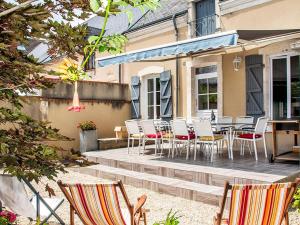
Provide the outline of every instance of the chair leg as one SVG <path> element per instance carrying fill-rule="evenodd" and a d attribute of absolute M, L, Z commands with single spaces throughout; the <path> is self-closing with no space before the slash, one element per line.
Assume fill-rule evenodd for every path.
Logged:
<path fill-rule="evenodd" d="M 255 160 L 257 161 L 258 160 L 257 153 L 257 149 L 256 142 L 254 139 L 253 143 L 255 156 Z"/>
<path fill-rule="evenodd" d="M 243 153 L 243 142 L 244 141 L 240 140 L 240 154 L 242 157 Z"/>
<path fill-rule="evenodd" d="M 163 153 L 164 148 L 164 144 L 163 139 L 160 139 L 159 142 L 160 152 L 161 150 L 160 155 L 161 158 Z"/>
<path fill-rule="evenodd" d="M 144 221 L 144 225 L 147 225 L 146 213 L 144 211 L 143 215 Z"/>
<path fill-rule="evenodd" d="M 128 146 L 127 144 L 128 151 L 128 155 L 130 152 L 130 138 L 128 136 Z"/>
<path fill-rule="evenodd" d="M 268 158 L 267 149 L 266 144 L 266 140 L 264 135 L 263 138 L 263 142 L 265 154 L 265 157 Z"/>
<path fill-rule="evenodd" d="M 197 142 L 195 138 L 194 147 L 194 160 L 196 160 L 197 148 Z"/>
<path fill-rule="evenodd" d="M 132 138 L 132 153 L 134 150 L 135 138 Z"/>
<path fill-rule="evenodd" d="M 174 158 L 174 156 L 176 145 L 175 141 L 173 139 L 172 146 L 172 158 Z"/>
<path fill-rule="evenodd" d="M 141 138 L 139 136 L 138 149 L 139 154 L 140 156 L 141 147 L 140 149 L 141 143 Z"/>
<path fill-rule="evenodd" d="M 143 144 L 143 156 L 145 152 L 145 138 L 143 138 L 142 142 L 143 142 L 142 146 Z"/>
<path fill-rule="evenodd" d="M 190 146 L 190 142 L 188 140 L 187 147 L 186 160 L 190 159 L 189 158 L 189 152 Z"/>
<path fill-rule="evenodd" d="M 211 155 L 211 162 L 213 162 L 213 158 L 214 152 L 215 141 L 212 142 Z"/>
<path fill-rule="evenodd" d="M 289 218 L 288 213 L 286 213 L 283 220 L 284 221 L 284 225 L 289 225 Z"/>
<path fill-rule="evenodd" d="M 74 218 L 74 210 L 72 206 L 70 204 L 70 225 L 75 225 Z"/>

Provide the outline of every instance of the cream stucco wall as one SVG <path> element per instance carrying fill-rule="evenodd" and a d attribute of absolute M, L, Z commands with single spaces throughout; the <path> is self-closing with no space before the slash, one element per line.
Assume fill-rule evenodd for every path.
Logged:
<path fill-rule="evenodd" d="M 260 30 L 260 29 L 264 30 L 269 29 L 269 30 L 284 29 L 299 29 L 300 11 L 300 0 L 273 0 L 273 1 L 252 7 L 237 11 L 232 13 L 226 14 L 221 17 L 221 27 L 223 31 L 228 30 L 239 30 L 237 29 L 246 30 Z"/>
<path fill-rule="evenodd" d="M 124 125 L 124 121 L 130 117 L 130 103 L 125 103 L 117 105 L 112 102 L 98 101 L 82 101 L 81 104 L 85 105 L 86 108 L 80 112 L 67 111 L 67 108 L 72 104 L 72 100 L 50 99 L 42 99 L 38 97 L 28 97 L 27 100 L 30 104 L 24 104 L 24 111 L 32 117 L 36 119 L 43 119 L 51 122 L 51 126 L 60 130 L 60 133 L 70 138 L 74 138 L 74 141 L 70 141 L 50 142 L 67 150 L 73 149 L 78 150 L 79 148 L 79 130 L 77 127 L 79 123 L 86 121 L 92 121 L 96 124 L 99 138 L 109 138 L 115 136 L 114 127 L 117 126 Z"/>
<path fill-rule="evenodd" d="M 226 116 L 234 116 L 232 117 L 242 116 L 246 115 L 246 87 L 245 64 L 245 56 L 248 55 L 256 54 L 259 52 L 256 50 L 252 50 L 252 51 L 223 55 L 223 115 Z M 234 71 L 233 66 L 233 60 L 236 55 L 241 56 L 243 59 L 239 71 Z"/>

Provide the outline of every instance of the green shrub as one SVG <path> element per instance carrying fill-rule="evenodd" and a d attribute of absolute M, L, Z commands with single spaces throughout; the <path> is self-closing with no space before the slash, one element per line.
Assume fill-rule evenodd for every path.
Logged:
<path fill-rule="evenodd" d="M 152 225 L 178 225 L 180 223 L 179 218 L 182 217 L 177 215 L 178 212 L 172 212 L 172 208 L 167 215 L 167 218 L 165 220 L 158 222 L 157 222 Z"/>
<path fill-rule="evenodd" d="M 94 122 L 92 121 L 84 121 L 86 122 L 79 123 L 78 128 L 79 128 L 84 131 L 91 130 L 96 130 L 96 126 Z"/>
<path fill-rule="evenodd" d="M 300 213 L 300 189 L 299 187 L 294 196 L 293 208 L 297 209 L 298 213 Z"/>

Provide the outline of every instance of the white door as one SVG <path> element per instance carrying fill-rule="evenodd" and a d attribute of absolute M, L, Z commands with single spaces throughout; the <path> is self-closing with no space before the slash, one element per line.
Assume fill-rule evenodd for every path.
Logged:
<path fill-rule="evenodd" d="M 207 74 L 202 74 L 196 75 L 195 83 L 196 91 L 196 104 L 197 116 L 200 117 L 210 118 L 211 112 L 213 111 L 217 117 L 217 105 L 218 93 L 217 95 L 218 89 L 218 80 L 217 73 L 205 73 Z"/>

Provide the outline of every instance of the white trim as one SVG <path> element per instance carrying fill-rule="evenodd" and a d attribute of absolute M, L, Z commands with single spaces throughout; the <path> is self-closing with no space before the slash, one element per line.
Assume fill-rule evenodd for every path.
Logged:
<path fill-rule="evenodd" d="M 147 76 L 151 74 L 159 74 L 165 71 L 165 68 L 160 66 L 148 66 L 150 67 L 146 67 L 141 70 L 138 72 L 138 76 L 141 78 L 145 76 Z"/>
<path fill-rule="evenodd" d="M 111 55 L 109 56 L 98 58 L 95 60 L 99 61 L 107 59 L 116 57 L 117 56 L 123 56 L 129 54 L 142 52 L 154 49 L 157 49 L 171 46 L 183 44 L 192 42 L 196 41 L 205 40 L 212 38 L 219 37 L 231 34 L 237 34 L 237 30 L 233 30 L 231 31 L 224 32 L 208 35 L 196 38 L 191 39 L 187 39 L 182 41 L 175 42 L 161 45 L 159 45 L 152 47 L 131 51 L 116 55 L 112 56 Z"/>
<path fill-rule="evenodd" d="M 266 3 L 273 1 L 271 0 L 227 0 L 229 1 L 222 2 L 219 4 L 220 6 L 221 15 L 223 15 L 231 13 L 242 10 L 248 8 L 252 7 Z"/>

